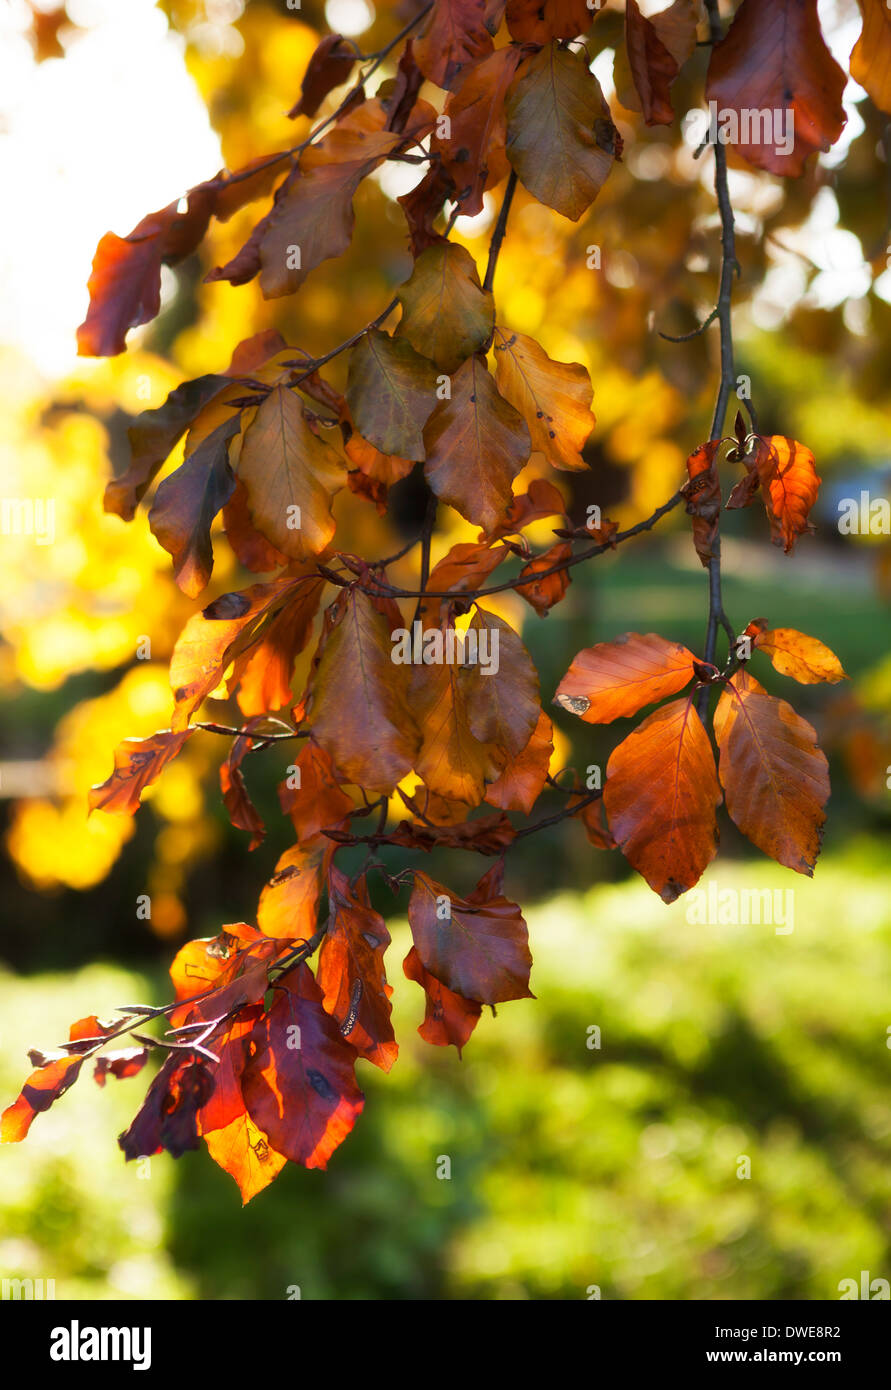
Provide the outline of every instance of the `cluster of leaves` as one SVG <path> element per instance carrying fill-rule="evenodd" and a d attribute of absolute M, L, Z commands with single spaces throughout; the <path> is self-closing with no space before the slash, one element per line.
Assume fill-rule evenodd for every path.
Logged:
<path fill-rule="evenodd" d="M 363 1108 L 354 1068 L 360 1057 L 388 1071 L 396 1057 L 384 957 L 390 934 L 370 900 L 366 875 L 376 869 L 396 892 L 408 877 L 413 941 L 403 972 L 425 991 L 424 1039 L 464 1047 L 484 1006 L 529 996 L 531 958 L 521 909 L 502 894 L 505 851 L 540 826 L 578 815 L 596 847 L 616 847 L 668 903 L 694 885 L 716 852 L 719 802 L 756 846 L 797 872 L 813 873 L 830 785 L 814 730 L 783 701 L 767 695 L 745 667 L 753 649 L 803 683 L 843 679 L 838 659 L 815 639 L 756 620 L 731 644 L 725 667 L 659 637 L 633 634 L 579 652 L 556 693 L 557 706 L 589 722 L 609 722 L 692 687 L 651 714 L 611 754 L 603 791 L 550 777 L 554 727 L 541 706 L 537 669 L 515 630 L 479 600 L 512 589 L 543 616 L 566 595 L 572 566 L 618 546 L 684 501 L 699 556 L 712 574 L 719 562 L 719 436 L 690 454 L 687 483 L 651 517 L 622 533 L 611 520 L 576 528 L 556 483 L 541 475 L 515 494 L 514 481 L 530 461 L 569 474 L 585 471 L 593 389 L 583 366 L 552 360 L 537 341 L 498 322 L 492 283 L 516 187 L 560 215 L 578 221 L 622 155 L 622 141 L 579 38 L 598 18 L 581 0 L 433 0 L 382 53 L 364 57 L 337 34 L 321 41 L 291 115 L 312 115 L 359 65 L 360 80 L 302 143 L 217 176 L 142 221 L 126 238 L 106 234 L 96 252 L 79 348 L 86 356 L 121 353 L 127 332 L 158 314 L 161 268 L 191 254 L 217 220 L 268 194 L 273 202 L 236 255 L 207 278 L 240 285 L 256 278 L 267 299 L 297 292 L 313 269 L 350 245 L 358 185 L 388 159 L 428 165 L 420 184 L 401 199 L 413 271 L 378 318 L 320 359 L 267 330 L 238 345 L 228 368 L 184 383 L 130 427 L 131 465 L 107 487 L 105 509 L 130 521 L 183 436 L 186 459 L 155 487 L 148 519 L 184 593 L 197 598 L 210 582 L 217 517 L 239 562 L 258 582 L 218 597 L 188 620 L 170 660 L 171 728 L 117 747 L 112 775 L 91 793 L 90 807 L 132 815 L 146 789 L 199 729 L 233 739 L 219 776 L 230 819 L 259 845 L 265 830 L 242 777 L 245 756 L 280 742 L 305 740 L 279 791 L 296 836 L 260 897 L 256 926 L 238 924 L 183 947 L 171 968 L 176 1001 L 161 1008 L 126 1007 L 114 1024 L 82 1019 L 58 1053 L 31 1055 L 36 1070 L 2 1121 L 2 1138 L 13 1142 L 76 1078 L 86 1060 L 149 1017 L 168 1020 L 167 1034 L 97 1058 L 97 1080 L 134 1073 L 155 1045 L 170 1052 L 121 1146 L 128 1158 L 195 1147 L 200 1137 L 249 1199 L 289 1161 L 323 1168 Z M 713 45 L 706 93 L 727 109 L 749 108 L 756 75 L 759 99 L 794 113 L 800 138 L 784 167 L 765 164 L 762 146 L 738 148 L 749 162 L 791 176 L 841 133 L 840 71 L 820 38 L 815 2 L 744 0 L 727 34 Z M 728 459 L 746 468 L 725 507 L 747 507 L 761 491 L 773 539 L 788 552 L 806 530 L 819 485 L 812 453 L 795 440 L 748 431 L 739 418 Z M 680 0 L 650 21 L 627 0 L 624 51 L 616 62 L 622 100 L 654 126 L 674 121 L 669 88 L 697 44 L 698 5 Z M 417 591 L 389 583 L 390 559 L 372 560 L 336 548 L 335 496 L 385 513 L 389 487 L 416 469 L 430 493 Z M 392 877 L 373 854 L 383 844 L 421 851 L 451 846 L 496 860 L 465 899 L 413 868 Z M 470 615 L 468 632 L 499 646 L 497 670 L 466 662 L 393 662 L 393 635 L 411 623 L 424 653 Z M 485 191 L 507 180 L 483 278 L 467 248 L 449 239 L 457 214 L 480 212 Z M 481 529 L 430 568 L 430 544 L 439 503 Z M 195 721 L 203 701 L 223 686 L 245 721 L 236 728 Z M 530 814 L 547 787 L 565 796 L 559 813 L 518 829 L 507 812 Z M 525 528 L 548 517 L 562 520 L 547 551 L 533 554 Z M 396 72 L 369 97 L 364 84 L 404 37 Z M 335 862 L 341 847 L 367 846 L 367 862 L 351 880 Z M 341 354 L 349 364 L 342 393 L 321 371 Z M 295 659 L 312 650 L 308 683 L 294 699 Z M 515 578 L 490 585 L 495 569 L 513 557 L 523 562 Z M 718 768 L 704 717 L 712 687 L 721 689 L 712 721 Z M 360 835 L 352 822 L 377 811 L 377 830 Z M 410 816 L 387 829 L 394 794 Z"/>

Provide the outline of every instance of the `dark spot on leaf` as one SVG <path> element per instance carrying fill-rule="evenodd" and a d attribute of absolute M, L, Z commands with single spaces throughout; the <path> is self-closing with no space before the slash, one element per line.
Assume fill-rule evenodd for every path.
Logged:
<path fill-rule="evenodd" d="M 242 593 L 235 592 L 222 595 L 211 603 L 203 610 L 202 615 L 206 620 L 231 620 L 243 616 L 250 608 L 250 600 Z"/>
<path fill-rule="evenodd" d="M 321 1098 L 330 1101 L 337 1101 L 337 1094 L 322 1073 L 310 1068 L 307 1072 L 307 1076 L 313 1088 Z"/>

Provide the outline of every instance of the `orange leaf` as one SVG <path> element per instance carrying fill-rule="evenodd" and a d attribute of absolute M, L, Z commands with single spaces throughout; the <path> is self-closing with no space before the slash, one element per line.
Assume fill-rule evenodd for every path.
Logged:
<path fill-rule="evenodd" d="M 496 383 L 500 392 L 523 416 L 528 426 L 533 451 L 542 452 L 554 467 L 568 471 L 582 471 L 588 467 L 580 453 L 597 421 L 590 409 L 593 393 L 587 369 L 576 363 L 569 364 L 553 361 L 535 340 L 520 334 L 508 334 L 496 328 L 494 348 L 496 355 Z"/>
<path fill-rule="evenodd" d="M 571 543 L 560 542 L 522 568 L 520 578 L 529 576 L 527 582 L 517 585 L 516 592 L 526 599 L 540 616 L 547 616 L 551 608 L 565 596 L 570 583 L 570 574 L 567 568 L 542 578 L 535 578 L 538 574 L 570 559 L 573 553 Z"/>
<path fill-rule="evenodd" d="M 258 923 L 264 935 L 275 938 L 310 938 L 315 932 L 318 902 L 321 892 L 324 873 L 325 848 L 294 845 L 278 859 L 274 875 L 261 892 L 257 913 Z"/>
<path fill-rule="evenodd" d="M 307 740 L 294 765 L 296 776 L 292 774 L 287 780 L 279 785 L 279 800 L 283 814 L 290 816 L 299 843 L 310 841 L 323 830 L 339 826 L 353 808 L 353 800 L 338 786 L 331 760 L 327 753 L 312 740 Z M 298 785 L 290 785 L 292 779 Z"/>
<path fill-rule="evenodd" d="M 720 697 L 713 723 L 720 756 L 719 769 L 729 814 L 740 829 L 757 847 L 785 866 L 811 877 L 819 851 L 825 815 L 823 809 L 830 791 L 827 759 L 817 745 L 816 731 L 786 703 L 758 689 L 745 688 L 734 677 Z"/>
<path fill-rule="evenodd" d="M 554 702 L 589 723 L 608 723 L 619 717 L 631 716 L 642 708 L 682 689 L 694 676 L 694 656 L 686 647 L 653 634 L 626 633 L 610 642 L 600 643 L 577 654 L 558 688 Z"/>
<path fill-rule="evenodd" d="M 91 787 L 88 797 L 89 810 L 101 809 L 118 814 L 134 814 L 140 803 L 142 792 L 156 780 L 168 762 L 178 755 L 193 730 L 185 729 L 180 731 L 162 730 L 145 739 L 130 738 L 120 743 L 114 752 L 114 771 L 105 782 Z"/>
<path fill-rule="evenodd" d="M 553 750 L 553 726 L 548 716 L 541 710 L 537 724 L 527 745 L 507 763 L 499 777 L 486 788 L 484 799 L 488 804 L 506 810 L 519 810 L 529 815 L 545 784 Z"/>
<path fill-rule="evenodd" d="M 855 45 L 850 57 L 850 70 L 852 78 L 866 89 L 878 109 L 886 113 L 891 113 L 891 12 L 884 0 L 858 0 L 863 16 L 863 30 Z"/>
<path fill-rule="evenodd" d="M 613 751 L 608 763 L 603 798 L 612 834 L 626 858 L 668 904 L 694 885 L 716 854 L 718 838 L 715 813 L 721 798 L 711 745 L 691 699 L 677 699 L 653 713 Z"/>
<path fill-rule="evenodd" d="M 817 639 L 790 628 L 766 629 L 758 631 L 753 640 L 753 647 L 766 653 L 777 671 L 793 678 L 803 684 L 830 683 L 834 684 L 848 678 L 838 658 L 830 649 Z"/>

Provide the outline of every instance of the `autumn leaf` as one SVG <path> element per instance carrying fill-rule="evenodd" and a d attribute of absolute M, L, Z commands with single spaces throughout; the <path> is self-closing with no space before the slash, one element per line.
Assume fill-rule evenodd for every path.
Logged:
<path fill-rule="evenodd" d="M 418 66 L 424 75 L 439 87 L 449 88 L 460 71 L 468 64 L 492 52 L 493 44 L 492 35 L 486 25 L 487 13 L 486 0 L 434 0 L 432 11 L 422 32 L 414 43 L 414 55 Z"/>
<path fill-rule="evenodd" d="M 101 238 L 95 254 L 88 286 L 90 301 L 87 317 L 77 330 L 78 354 L 84 356 L 113 356 L 125 351 L 127 330 L 153 320 L 160 308 L 161 266 L 175 264 L 194 251 L 203 239 L 212 215 L 226 221 L 240 208 L 268 192 L 285 169 L 284 158 L 259 160 L 231 174 L 224 174 L 190 189 L 185 196 L 143 219 L 125 239 L 110 232 Z"/>
<path fill-rule="evenodd" d="M 695 49 L 697 17 L 695 0 L 677 0 L 667 9 L 651 17 L 644 17 L 636 0 L 627 0 L 625 14 L 625 45 L 629 76 L 634 86 L 629 90 L 616 74 L 617 93 L 624 107 L 642 112 L 647 125 L 672 124 L 674 117 L 670 96 L 670 88 L 682 65 Z"/>
<path fill-rule="evenodd" d="M 238 477 L 245 487 L 247 507 L 257 529 L 280 551 L 291 558 L 302 559 L 321 553 L 332 539 L 336 528 L 331 509 L 331 496 L 346 482 L 346 468 L 337 451 L 313 430 L 298 396 L 286 387 L 277 386 L 267 395 L 244 435 L 238 466 Z"/>
<path fill-rule="evenodd" d="M 234 688 L 239 708 L 247 718 L 288 707 L 292 702 L 291 685 L 296 655 L 302 651 L 311 637 L 324 583 L 323 577 L 309 572 L 312 566 L 308 563 L 303 567 L 294 563 L 288 568 L 294 582 L 284 586 L 282 595 L 274 598 L 265 610 L 263 626 L 256 629 L 247 642 L 237 639 L 231 650 L 233 669 L 228 684 L 230 691 Z"/>
<path fill-rule="evenodd" d="M 695 658 L 688 648 L 654 634 L 624 633 L 613 641 L 597 644 L 578 653 L 557 690 L 554 702 L 589 723 L 608 723 L 617 718 L 631 716 L 647 705 L 679 691 L 693 679 Z"/>
<path fill-rule="evenodd" d="M 140 1073 L 148 1058 L 148 1048 L 138 1046 L 115 1050 L 98 1056 L 95 1061 L 93 1075 L 97 1085 L 104 1087 L 106 1079 L 110 1076 L 116 1079 L 127 1079 Z"/>
<path fill-rule="evenodd" d="M 524 566 L 519 575 L 525 582 L 517 585 L 516 592 L 528 602 L 540 616 L 547 616 L 551 608 L 565 596 L 570 583 L 569 568 L 564 568 L 553 574 L 540 575 L 558 565 L 564 565 L 572 556 L 572 545 L 566 542 L 559 542 Z"/>
<path fill-rule="evenodd" d="M 435 494 L 466 518 L 489 532 L 502 522 L 513 499 L 511 482 L 528 460 L 531 448 L 528 427 L 519 412 L 501 396 L 482 356 L 473 356 L 466 360 L 451 379 L 451 397 L 438 403 L 424 428 L 425 476 Z"/>
<path fill-rule="evenodd" d="M 419 741 L 408 701 L 408 667 L 393 662 L 389 623 L 360 589 L 345 590 L 335 610 L 335 621 L 325 643 L 312 688 L 308 723 L 316 741 L 323 747 L 344 779 L 375 792 L 391 792 L 411 769 Z"/>
<path fill-rule="evenodd" d="M 247 736 L 239 736 L 233 740 L 228 753 L 219 770 L 220 785 L 224 803 L 232 826 L 251 833 L 250 850 L 257 849 L 265 837 L 265 826 L 248 793 L 241 769 L 243 759 L 253 746 L 254 740 Z"/>
<path fill-rule="evenodd" d="M 824 807 L 830 791 L 827 759 L 817 745 L 816 731 L 786 703 L 761 690 L 740 685 L 735 677 L 723 692 L 715 712 L 714 725 L 719 751 L 719 769 L 729 814 L 740 829 L 757 847 L 785 866 L 811 877 L 819 851 L 825 817 Z"/>
<path fill-rule="evenodd" d="M 174 1158 L 199 1147 L 198 1112 L 212 1095 L 214 1083 L 210 1063 L 202 1057 L 190 1057 L 178 1051 L 171 1054 L 161 1068 L 149 1089 L 142 1107 L 128 1129 L 119 1136 L 119 1144 L 128 1161 L 167 1150 Z"/>
<path fill-rule="evenodd" d="M 530 481 L 527 491 L 513 497 L 506 516 L 488 535 L 489 542 L 513 533 L 519 533 L 528 525 L 535 521 L 565 514 L 566 504 L 555 484 L 546 479 L 538 478 Z"/>
<path fill-rule="evenodd" d="M 834 684 L 848 678 L 837 656 L 827 646 L 817 639 L 790 628 L 771 629 L 750 624 L 746 631 L 753 637 L 752 648 L 765 652 L 778 672 L 793 678 L 802 684 L 814 684 L 824 682 Z"/>
<path fill-rule="evenodd" d="M 411 276 L 396 292 L 402 307 L 402 317 L 396 329 L 396 339 L 405 338 L 417 352 L 430 359 L 446 373 L 452 373 L 474 353 L 483 348 L 491 338 L 495 319 L 494 299 L 490 291 L 482 289 L 475 262 L 465 247 L 444 240 L 428 248 L 415 261 Z"/>
<path fill-rule="evenodd" d="M 374 329 L 366 333 L 351 353 L 346 398 L 358 432 L 384 453 L 416 461 L 424 459 L 423 427 L 435 404 L 436 369 L 433 363 L 421 356 L 404 340 L 390 337 L 380 330 Z"/>
<path fill-rule="evenodd" d="M 347 44 L 341 34 L 329 34 L 322 39 L 311 57 L 301 84 L 301 97 L 287 114 L 291 120 L 303 115 L 313 117 L 327 95 L 346 81 L 357 58 L 355 49 Z"/>
<path fill-rule="evenodd" d="M 721 798 L 711 745 L 691 699 L 689 698 L 674 700 L 648 716 L 613 752 L 607 764 L 603 798 L 611 832 L 625 857 L 667 904 L 694 885 L 717 852 L 718 834 L 714 815 Z"/>
<path fill-rule="evenodd" d="M 473 216 L 483 210 L 483 192 L 499 181 L 509 171 L 505 151 L 506 132 L 505 97 L 522 55 L 518 48 L 507 46 L 499 49 L 462 71 L 453 86 L 443 110 L 450 123 L 449 138 L 434 145 L 441 153 L 441 170 L 453 183 L 456 197 L 466 215 Z"/>
<path fill-rule="evenodd" d="M 325 829 L 338 826 L 353 809 L 353 801 L 337 784 L 333 765 L 327 753 L 309 738 L 304 744 L 288 777 L 278 788 L 279 800 L 283 814 L 290 816 L 299 842 L 304 843 L 312 840 Z"/>
<path fill-rule="evenodd" d="M 269 573 L 287 564 L 289 558 L 277 550 L 253 524 L 247 504 L 247 494 L 243 482 L 236 476 L 236 484 L 232 495 L 223 510 L 223 524 L 228 542 L 240 564 L 253 573 L 262 574 Z"/>
<path fill-rule="evenodd" d="M 816 0 L 743 0 L 725 37 L 712 49 L 705 94 L 718 111 L 734 115 L 739 125 L 734 147 L 748 163 L 774 174 L 798 177 L 803 173 L 807 157 L 816 150 L 828 152 L 847 122 L 841 99 L 847 79 L 827 47 L 821 33 Z M 772 119 L 772 139 L 766 137 L 762 122 L 765 113 Z M 792 131 L 788 149 L 784 148 L 786 131 Z"/>
<path fill-rule="evenodd" d="M 506 155 L 525 188 L 542 203 L 576 222 L 595 199 L 621 150 L 621 140 L 599 85 L 583 54 L 551 43 L 524 61 L 510 86 L 505 105 L 507 124 Z"/>
<path fill-rule="evenodd" d="M 237 1181 L 245 1204 L 275 1178 L 288 1160 L 270 1146 L 268 1138 L 256 1125 L 246 1111 L 241 1089 L 241 1080 L 250 1055 L 252 1036 L 262 1017 L 262 1008 L 255 1005 L 242 1009 L 213 1043 L 220 1061 L 213 1071 L 214 1087 L 213 1094 L 197 1113 L 198 1129 L 213 1160 Z"/>
<path fill-rule="evenodd" d="M 417 1030 L 424 1041 L 436 1046 L 454 1045 L 460 1056 L 482 1013 L 482 1004 L 466 999 L 450 990 L 433 977 L 423 966 L 416 947 L 412 946 L 403 963 L 403 969 L 406 977 L 421 986 L 425 994 L 425 1018 Z"/>
<path fill-rule="evenodd" d="M 119 744 L 114 753 L 114 771 L 104 783 L 95 785 L 89 790 L 88 803 L 90 811 L 101 809 L 109 812 L 132 815 L 138 809 L 143 791 L 156 780 L 168 762 L 177 756 L 193 730 L 184 729 L 179 731 L 162 730 L 145 739 L 129 738 Z"/>
<path fill-rule="evenodd" d="M 792 549 L 799 535 L 814 530 L 807 517 L 816 500 L 821 480 L 816 473 L 814 457 L 811 451 L 793 439 L 783 436 L 771 436 L 757 439 L 753 453 L 742 460 L 747 470 L 745 477 L 735 486 L 725 506 L 730 510 L 750 505 L 757 490 L 761 487 L 774 545 L 782 545 L 787 553 Z"/>
<path fill-rule="evenodd" d="M 528 743 L 518 754 L 510 758 L 497 779 L 486 788 L 484 798 L 488 804 L 507 810 L 516 810 L 529 814 L 545 785 L 553 749 L 553 726 L 548 716 L 542 711 Z"/>
<path fill-rule="evenodd" d="M 506 11 L 507 27 L 512 38 L 518 42 L 545 46 L 551 38 L 562 39 L 571 39 L 586 33 L 596 15 L 593 6 L 588 4 L 586 0 L 507 0 Z"/>
<path fill-rule="evenodd" d="M 275 988 L 275 1001 L 253 1035 L 256 1051 L 246 1064 L 242 1077 L 242 1092 L 249 1115 L 277 1153 L 307 1168 L 325 1168 L 333 1152 L 352 1130 L 365 1102 L 354 1078 L 355 1050 L 341 1035 L 336 1022 L 323 1010 L 321 990 L 304 962 L 282 976 Z"/>
<path fill-rule="evenodd" d="M 590 409 L 593 393 L 587 369 L 576 363 L 569 364 L 553 361 L 535 340 L 525 336 L 496 329 L 495 339 L 496 365 L 496 383 L 501 395 L 513 405 L 526 420 L 534 451 L 541 452 L 558 469 L 577 471 L 588 468 L 580 453 L 597 421 Z"/>
<path fill-rule="evenodd" d="M 686 512 L 694 518 L 692 525 L 695 548 L 703 566 L 707 568 L 716 551 L 720 514 L 722 503 L 722 492 L 715 462 L 722 441 L 713 440 L 699 446 L 687 459 L 688 482 L 683 489 L 686 499 Z"/>
<path fill-rule="evenodd" d="M 391 1021 L 390 987 L 387 983 L 384 965 L 384 955 L 391 939 L 384 920 L 370 905 L 364 876 L 352 888 L 345 874 L 332 865 L 329 875 L 329 920 L 319 955 L 317 978 L 323 997 L 323 1006 L 336 1022 L 343 1037 L 366 1059 L 387 1072 L 395 1062 L 398 1052 Z"/>
<path fill-rule="evenodd" d="M 414 943 L 424 969 L 451 991 L 476 1002 L 493 1004 L 513 999 L 534 997 L 529 989 L 529 976 L 531 965 L 526 925 L 517 905 L 498 895 L 480 904 L 456 897 L 423 873 L 416 871 L 408 912 Z"/>
<path fill-rule="evenodd" d="M 315 933 L 318 904 L 323 885 L 325 866 L 325 850 L 321 847 L 296 844 L 279 857 L 273 876 L 261 892 L 257 910 L 257 922 L 263 934 L 269 937 L 283 939 L 308 939 Z"/>
<path fill-rule="evenodd" d="M 863 16 L 863 28 L 851 54 L 850 63 L 850 72 L 853 79 L 864 87 L 880 111 L 891 114 L 891 12 L 884 0 L 858 0 Z"/>
<path fill-rule="evenodd" d="M 46 1060 L 33 1071 L 17 1099 L 3 1111 L 0 1121 L 0 1143 L 18 1143 L 25 1138 L 36 1115 L 44 1112 L 73 1085 L 78 1076 L 84 1060 L 81 1056 L 70 1057 L 62 1052 Z"/>
<path fill-rule="evenodd" d="M 196 597 L 208 584 L 213 567 L 213 552 L 210 532 L 214 519 L 232 495 L 235 483 L 228 456 L 229 444 L 240 428 L 240 416 L 235 415 L 216 428 L 194 451 L 179 468 L 159 485 L 149 515 L 149 524 L 157 540 L 173 557 L 175 578 L 178 585 L 189 597 Z"/>

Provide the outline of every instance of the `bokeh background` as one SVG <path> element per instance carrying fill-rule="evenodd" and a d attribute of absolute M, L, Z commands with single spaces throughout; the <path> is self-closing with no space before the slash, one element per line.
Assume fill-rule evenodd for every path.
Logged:
<path fill-rule="evenodd" d="M 431 1299 L 589 1298 L 833 1299 L 843 1278 L 891 1277 L 891 816 L 891 552 L 887 535 L 840 535 L 839 502 L 891 491 L 889 123 L 851 81 L 843 138 L 795 183 L 732 167 L 742 276 L 735 294 L 739 371 L 750 377 L 761 430 L 792 435 L 813 449 L 823 481 L 813 536 L 788 557 L 769 546 L 761 509 L 729 514 L 724 537 L 726 607 L 738 631 L 756 615 L 810 632 L 835 649 L 852 679 L 842 687 L 794 687 L 763 663 L 757 677 L 815 723 L 831 763 L 833 789 L 823 854 L 812 882 L 758 857 L 723 817 L 721 854 L 703 881 L 736 889 L 794 889 L 795 929 L 690 924 L 684 901 L 668 908 L 574 822 L 532 838 L 508 861 L 507 892 L 522 904 L 530 927 L 536 996 L 483 1019 L 461 1059 L 416 1037 L 423 997 L 402 975 L 405 899 L 379 898 L 394 937 L 390 968 L 401 1057 L 389 1077 L 361 1063 L 366 1111 L 326 1174 L 290 1170 L 243 1211 L 236 1188 L 203 1153 L 126 1167 L 115 1141 L 137 1106 L 145 1081 L 79 1085 L 35 1125 L 25 1145 L 0 1151 L 0 1276 L 54 1279 L 57 1298 L 288 1298 Z M 386 166 L 359 191 L 353 249 L 318 269 L 296 298 L 264 303 L 255 286 L 203 285 L 203 274 L 238 249 L 258 212 L 249 207 L 165 278 L 163 313 L 116 360 L 78 360 L 74 340 L 94 245 L 211 174 L 303 138 L 309 123 L 285 119 L 319 35 L 334 29 L 374 52 L 412 14 L 412 4 L 305 0 L 299 13 L 276 0 L 68 0 L 67 5 L 6 0 L 0 18 L 0 392 L 1 497 L 54 500 L 54 539 L 0 535 L 0 896 L 0 1096 L 6 1104 L 21 1086 L 28 1047 L 54 1045 L 75 1017 L 168 997 L 165 968 L 180 942 L 253 915 L 259 890 L 291 838 L 274 797 L 287 758 L 272 748 L 250 763 L 247 780 L 270 833 L 254 854 L 226 819 L 216 777 L 220 740 L 194 738 L 155 786 L 136 820 L 86 813 L 86 788 L 107 776 L 115 743 L 168 725 L 171 702 L 165 663 L 193 604 L 178 592 L 142 512 L 129 527 L 100 507 L 105 480 L 126 463 L 126 424 L 185 378 L 225 367 L 235 342 L 269 326 L 312 354 L 325 351 L 374 316 L 410 268 L 398 195 L 412 185 L 410 166 Z M 502 322 L 538 338 L 553 357 L 586 363 L 596 389 L 589 475 L 559 478 L 577 522 L 592 501 L 623 526 L 645 516 L 679 485 L 687 453 L 707 434 L 716 375 L 712 336 L 673 346 L 657 334 L 688 332 L 713 302 L 719 249 L 708 153 L 698 161 L 680 126 L 650 130 L 616 99 L 622 4 L 611 0 L 588 46 L 626 142 L 625 158 L 578 226 L 517 197 L 495 287 Z M 539 666 L 546 703 L 576 650 L 632 628 L 702 645 L 707 586 L 681 513 L 655 533 L 575 571 L 568 597 L 545 622 L 511 594 L 496 609 L 519 628 Z M 393 491 L 390 518 L 346 493 L 337 503 L 344 547 L 384 555 L 418 528 L 418 490 L 410 479 Z M 558 712 L 554 769 L 603 763 L 629 724 L 597 730 Z M 844 67 L 861 25 L 855 0 L 820 0 L 826 36 Z M 678 114 L 700 107 L 705 58 L 697 56 L 674 87 Z M 478 219 L 459 219 L 455 235 L 483 260 L 498 191 Z M 208 599 L 251 581 L 221 542 Z M 472 872 L 452 853 L 422 866 L 463 892 Z M 450 512 L 433 556 L 477 533 Z M 136 916 L 142 893 L 152 896 L 151 921 Z"/>

